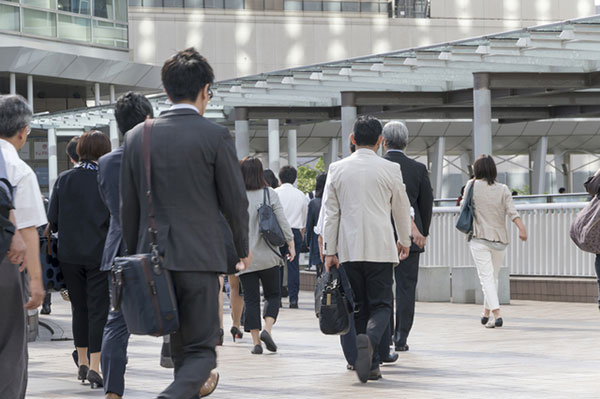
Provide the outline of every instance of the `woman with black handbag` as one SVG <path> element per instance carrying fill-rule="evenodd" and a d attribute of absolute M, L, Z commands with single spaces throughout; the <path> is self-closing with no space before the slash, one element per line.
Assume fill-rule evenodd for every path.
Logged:
<path fill-rule="evenodd" d="M 100 375 L 100 361 L 102 337 L 109 310 L 109 298 L 107 272 L 99 271 L 109 224 L 109 212 L 101 198 L 97 181 L 98 168 L 97 159 L 110 151 L 110 142 L 107 136 L 98 130 L 83 133 L 77 145 L 80 162 L 73 168 L 61 174 L 55 183 L 49 205 L 48 219 L 53 232 L 58 232 L 58 258 L 70 296 L 72 311 L 73 334 L 79 361 L 78 379 L 82 381 L 88 380 L 93 388 L 103 387 L 103 381 Z"/>
<path fill-rule="evenodd" d="M 258 158 L 246 157 L 240 162 L 242 173 L 247 191 L 249 220 L 249 247 L 253 256 L 250 267 L 239 274 L 244 292 L 244 301 L 246 309 L 244 325 L 245 331 L 251 333 L 254 346 L 251 353 L 260 355 L 263 351 L 261 340 L 265 343 L 267 350 L 273 352 L 277 351 L 277 346 L 272 338 L 271 331 L 279 313 L 280 295 L 280 277 L 278 249 L 269 244 L 261 234 L 259 226 L 259 208 L 265 204 L 265 197 L 272 210 L 290 249 L 288 259 L 293 259 L 296 255 L 294 251 L 294 236 L 285 216 L 277 194 L 274 190 L 268 187 L 264 177 L 262 163 Z M 264 307 L 263 316 L 265 323 L 264 330 L 258 334 L 261 328 L 260 311 L 260 283 L 262 283 L 264 298 Z"/>

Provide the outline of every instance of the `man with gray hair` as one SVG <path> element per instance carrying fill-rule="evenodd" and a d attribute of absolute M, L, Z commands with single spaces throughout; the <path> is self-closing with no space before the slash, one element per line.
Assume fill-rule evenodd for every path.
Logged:
<path fill-rule="evenodd" d="M 413 324 L 415 304 L 415 293 L 418 275 L 419 257 L 423 251 L 429 231 L 432 214 L 433 200 L 433 194 L 426 166 L 406 156 L 405 152 L 408 142 L 408 130 L 405 124 L 399 121 L 390 121 L 384 126 L 382 134 L 384 139 L 385 159 L 399 164 L 409 200 L 414 212 L 412 224 L 412 243 L 409 255 L 406 259 L 401 261 L 394 271 L 396 283 L 396 320 L 394 334 L 394 342 L 396 351 L 408 351 L 407 339 Z"/>
<path fill-rule="evenodd" d="M 3 94 L 0 98 L 0 148 L 5 161 L 7 178 L 13 187 L 13 221 L 17 229 L 9 251 L 0 265 L 0 321 L 0 343 L 0 398 L 24 398 L 27 384 L 27 366 L 26 309 L 36 309 L 42 302 L 45 296 L 42 280 L 39 249 L 39 241 L 37 227 L 47 224 L 46 215 L 36 175 L 26 163 L 20 159 L 17 151 L 23 147 L 31 130 L 30 125 L 32 116 L 32 112 L 26 101 L 20 96 Z M 30 298 L 25 304 L 21 272 L 26 267 L 29 278 L 29 292 Z"/>

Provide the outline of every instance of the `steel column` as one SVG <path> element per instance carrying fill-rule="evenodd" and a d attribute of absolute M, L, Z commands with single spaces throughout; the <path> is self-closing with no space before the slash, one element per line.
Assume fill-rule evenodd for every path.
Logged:
<path fill-rule="evenodd" d="M 491 92 L 489 86 L 489 75 L 485 73 L 474 73 L 473 104 L 473 154 L 475 159 L 483 154 L 492 155 L 492 143 Z"/>
<path fill-rule="evenodd" d="M 279 119 L 268 119 L 268 146 L 269 164 L 269 168 L 277 175 L 279 172 L 280 156 Z"/>

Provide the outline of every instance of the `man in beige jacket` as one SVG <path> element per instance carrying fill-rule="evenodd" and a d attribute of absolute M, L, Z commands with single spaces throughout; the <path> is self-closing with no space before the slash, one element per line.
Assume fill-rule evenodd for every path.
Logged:
<path fill-rule="evenodd" d="M 361 383 L 381 378 L 378 353 L 374 352 L 388 326 L 393 307 L 393 267 L 408 256 L 411 240 L 410 236 L 411 228 L 410 206 L 399 165 L 379 157 L 376 153 L 382 141 L 382 125 L 375 117 L 359 117 L 355 124 L 351 139 L 358 149 L 354 154 L 330 165 L 325 191 L 324 241 L 323 248 L 326 269 L 342 266 L 348 276 L 357 308 L 355 315 L 358 353 L 355 368 Z M 390 216 L 393 216 L 398 238 L 396 242 Z"/>

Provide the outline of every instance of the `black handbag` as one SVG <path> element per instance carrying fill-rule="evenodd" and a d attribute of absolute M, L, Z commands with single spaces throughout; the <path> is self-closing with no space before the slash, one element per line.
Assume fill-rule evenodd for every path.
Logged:
<path fill-rule="evenodd" d="M 0 261 L 2 261 L 6 255 L 10 247 L 15 231 L 15 227 L 9 218 L 11 209 L 14 209 L 13 202 L 13 188 L 7 178 L 5 161 L 1 150 L 0 153 Z"/>
<path fill-rule="evenodd" d="M 162 266 L 162 257 L 158 250 L 157 233 L 153 205 L 151 183 L 151 137 L 153 120 L 147 120 L 144 125 L 142 139 L 142 148 L 146 182 L 149 215 L 149 230 L 151 238 L 151 252 L 115 258 L 112 271 L 114 308 L 121 311 L 131 334 L 161 336 L 173 333 L 179 328 L 178 309 L 173 283 L 169 271 Z"/>
<path fill-rule="evenodd" d="M 474 180 L 468 191 L 464 200 L 464 205 L 460 213 L 456 224 L 456 228 L 461 232 L 467 235 L 469 239 L 472 237 L 473 231 L 474 205 L 473 207 L 473 193 L 475 182 Z"/>
<path fill-rule="evenodd" d="M 64 278 L 57 256 L 58 239 L 55 235 L 51 234 L 49 227 L 46 235 L 40 238 L 40 257 L 42 268 L 42 275 L 44 286 L 47 291 L 59 291 L 67 287 Z"/>
<path fill-rule="evenodd" d="M 263 193 L 263 203 L 258 209 L 259 232 L 265 241 L 268 247 L 276 254 L 280 257 L 283 258 L 273 247 L 277 248 L 283 246 L 286 242 L 285 237 L 270 203 L 270 195 L 268 190 L 265 186 Z"/>
<path fill-rule="evenodd" d="M 329 270 L 329 278 L 322 291 L 321 304 L 320 309 L 318 309 L 319 325 L 322 333 L 328 335 L 344 335 L 348 333 L 350 329 L 350 317 L 353 317 L 348 300 L 342 286 L 340 273 L 335 267 Z"/>

